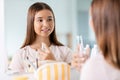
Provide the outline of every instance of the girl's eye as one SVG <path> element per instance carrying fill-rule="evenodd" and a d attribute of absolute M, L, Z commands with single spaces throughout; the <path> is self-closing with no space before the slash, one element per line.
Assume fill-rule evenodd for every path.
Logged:
<path fill-rule="evenodd" d="M 51 17 L 49 20 L 48 18 L 48 21 L 52 21 Z"/>
<path fill-rule="evenodd" d="M 44 20 L 39 20 L 41 22 Z"/>

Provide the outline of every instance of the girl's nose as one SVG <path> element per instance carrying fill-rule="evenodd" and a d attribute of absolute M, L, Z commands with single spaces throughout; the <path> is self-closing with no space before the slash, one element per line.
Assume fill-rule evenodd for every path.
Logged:
<path fill-rule="evenodd" d="M 43 21 L 43 25 L 47 27 L 48 26 L 48 22 L 47 21 Z"/>

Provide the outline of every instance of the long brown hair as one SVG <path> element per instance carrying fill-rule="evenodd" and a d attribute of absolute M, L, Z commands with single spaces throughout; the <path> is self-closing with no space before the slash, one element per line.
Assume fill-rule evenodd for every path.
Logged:
<path fill-rule="evenodd" d="M 105 59 L 117 68 L 120 69 L 120 0 L 93 0 L 91 6 L 91 12 L 94 28 L 95 33 L 98 45 L 102 52 L 102 55 L 103 53 Z"/>
<path fill-rule="evenodd" d="M 30 7 L 28 11 L 27 20 L 27 30 L 26 37 L 24 43 L 21 48 L 25 47 L 26 45 L 30 45 L 31 44 L 35 41 L 36 37 L 36 34 L 34 30 L 34 20 L 35 14 L 39 11 L 46 9 L 52 12 L 54 18 L 54 26 L 55 25 L 55 18 L 53 11 L 50 6 L 45 3 L 41 2 L 37 2 L 32 5 Z M 63 44 L 58 41 L 56 35 L 55 26 L 54 27 L 54 30 L 53 31 L 50 35 L 49 39 L 51 44 L 58 45 L 59 46 L 63 46 Z"/>

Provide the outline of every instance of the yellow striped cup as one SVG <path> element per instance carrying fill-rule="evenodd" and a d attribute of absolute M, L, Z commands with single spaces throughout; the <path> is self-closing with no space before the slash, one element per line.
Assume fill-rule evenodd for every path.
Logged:
<path fill-rule="evenodd" d="M 67 63 L 63 62 L 54 62 L 52 63 L 48 63 L 43 65 L 39 67 L 35 75 L 37 78 L 37 80 L 70 80 L 70 67 Z"/>

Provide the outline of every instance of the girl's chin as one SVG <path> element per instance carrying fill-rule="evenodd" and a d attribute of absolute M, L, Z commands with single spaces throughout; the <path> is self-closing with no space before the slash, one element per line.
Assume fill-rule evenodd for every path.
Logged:
<path fill-rule="evenodd" d="M 43 37 L 49 37 L 51 33 L 49 32 L 45 33 L 47 32 L 42 32 L 38 34 L 38 36 Z"/>
<path fill-rule="evenodd" d="M 49 37 L 49 34 L 44 34 L 42 35 L 40 36 L 42 37 Z"/>

